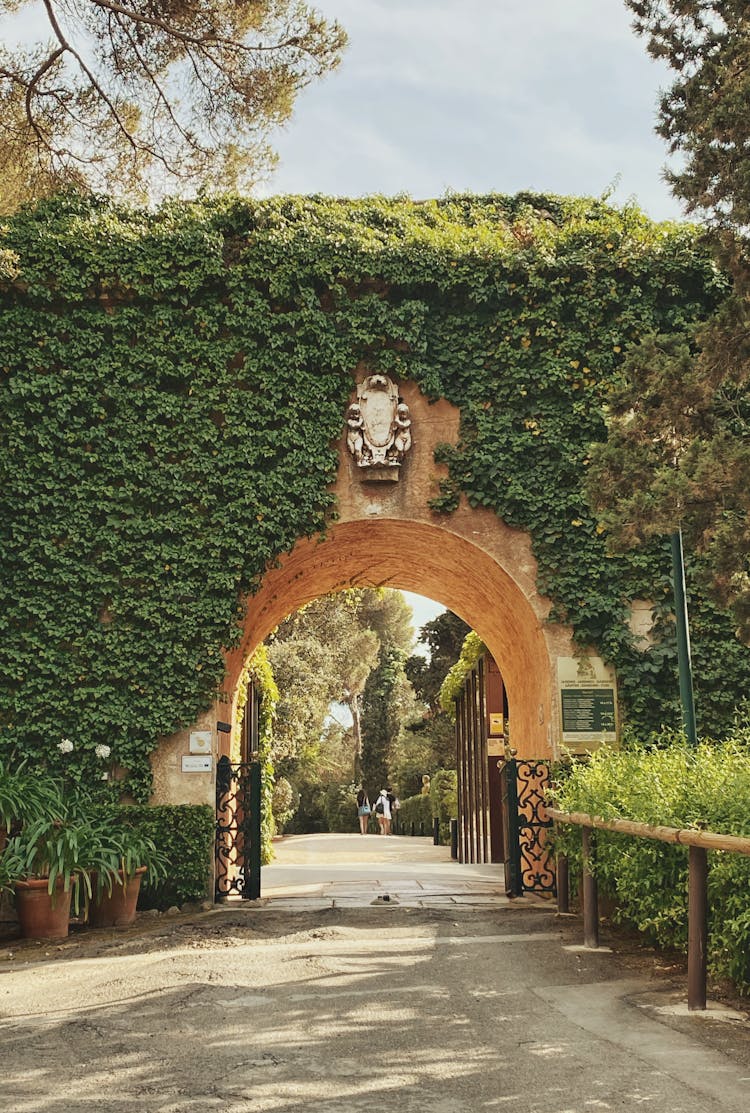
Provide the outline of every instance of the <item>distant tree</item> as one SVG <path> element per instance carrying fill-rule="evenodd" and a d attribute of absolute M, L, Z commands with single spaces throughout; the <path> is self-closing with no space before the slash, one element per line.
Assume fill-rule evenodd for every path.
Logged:
<path fill-rule="evenodd" d="M 281 697 L 277 707 L 274 734 L 274 754 L 277 759 L 299 757 L 304 749 L 319 742 L 334 703 L 348 706 L 353 722 L 353 753 L 358 756 L 361 747 L 359 728 L 362 695 L 367 677 L 376 663 L 380 643 L 377 634 L 365 625 L 360 614 L 361 595 L 356 592 L 343 592 L 320 598 L 286 619 L 268 641 L 269 656 Z"/>
<path fill-rule="evenodd" d="M 452 612 L 444 611 L 419 629 L 419 641 L 427 646 L 429 656 L 414 654 L 405 662 L 405 672 L 423 709 L 406 726 L 392 748 L 391 759 L 395 777 L 400 780 L 402 792 L 406 795 L 418 793 L 422 774 L 430 774 L 439 768 L 452 768 L 455 763 L 455 727 L 451 718 L 441 708 L 438 699 L 440 688 L 448 672 L 459 656 L 470 627 Z"/>
<path fill-rule="evenodd" d="M 429 656 L 416 654 L 409 657 L 406 663 L 406 672 L 414 688 L 416 695 L 431 709 L 438 709 L 438 694 L 445 676 L 460 654 L 465 637 L 470 632 L 470 627 L 454 613 L 446 610 L 420 628 L 418 640 L 427 646 Z"/>
<path fill-rule="evenodd" d="M 42 195 L 63 184 L 108 189 L 119 194 L 180 188 L 247 188 L 275 161 L 267 140 L 271 130 L 288 119 L 299 90 L 337 65 L 347 38 L 338 24 L 329 22 L 302 0 L 0 0 L 0 16 L 27 10 L 41 39 L 32 46 L 0 47 L 0 182 L 4 187 L 6 212 L 21 198 Z"/>
<path fill-rule="evenodd" d="M 747 160 L 750 143 L 750 74 L 747 67 L 750 54 L 750 9 L 746 0 L 625 0 L 635 17 L 635 31 L 646 38 L 649 54 L 667 63 L 677 76 L 660 98 L 658 133 L 666 140 L 670 152 L 679 156 L 679 167 L 667 169 L 666 176 L 675 194 L 685 202 L 689 210 L 715 227 L 737 230 L 750 227 L 750 167 Z"/>
<path fill-rule="evenodd" d="M 750 9 L 744 0 L 628 0 L 638 33 L 647 37 L 649 53 L 667 62 L 677 77 L 661 98 L 658 130 L 680 162 L 666 173 L 674 192 L 707 225 L 705 239 L 729 280 L 717 276 L 715 296 L 718 307 L 704 326 L 663 336 L 647 336 L 627 354 L 619 382 L 608 401 L 608 443 L 592 448 L 589 494 L 614 547 L 638 544 L 657 533 L 669 533 L 682 524 L 692 546 L 701 554 L 703 573 L 718 602 L 733 609 L 740 638 L 750 641 L 750 222 Z"/>
<path fill-rule="evenodd" d="M 394 745 L 405 723 L 413 719 L 415 713 L 413 691 L 404 670 L 404 664 L 414 641 L 411 610 L 399 591 L 378 591 L 370 589 L 363 598 L 363 614 L 372 628 L 377 631 L 380 645 L 377 663 L 368 678 L 363 695 L 362 708 L 362 746 L 361 779 L 373 793 L 389 783 Z"/>
<path fill-rule="evenodd" d="M 286 829 L 295 831 L 325 829 L 340 788 L 344 785 L 351 796 L 351 780 L 364 778 L 374 792 L 368 755 L 383 729 L 390 740 L 405 718 L 413 714 L 413 694 L 403 671 L 403 662 L 414 638 L 410 610 L 399 591 L 353 589 L 318 599 L 283 622 L 269 640 L 269 656 L 280 693 L 274 732 L 274 756 L 278 772 L 288 778 L 300 800 L 299 813 Z M 387 776 L 387 762 L 377 767 Z"/>
<path fill-rule="evenodd" d="M 416 711 L 412 689 L 404 670 L 405 652 L 397 646 L 382 645 L 378 662 L 368 678 L 363 698 L 362 763 L 362 780 L 371 791 L 376 792 L 391 782 L 391 772 L 394 765 L 395 748 L 406 722 L 414 718 Z"/>

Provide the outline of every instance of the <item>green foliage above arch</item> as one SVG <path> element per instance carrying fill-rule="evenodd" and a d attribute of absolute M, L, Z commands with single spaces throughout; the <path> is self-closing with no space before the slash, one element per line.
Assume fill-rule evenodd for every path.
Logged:
<path fill-rule="evenodd" d="M 223 682 L 223 649 L 236 644 L 241 596 L 256 587 L 265 568 L 300 538 L 321 531 L 330 515 L 342 416 L 358 364 L 415 381 L 430 398 L 444 397 L 462 409 L 461 444 L 446 452 L 451 476 L 435 500 L 435 513 L 449 513 L 460 495 L 530 532 L 539 564 L 539 585 L 584 643 L 596 643 L 618 669 L 631 718 L 645 726 L 673 718 L 673 651 L 668 639 L 640 654 L 626 626 L 626 600 L 636 594 L 656 600 L 660 612 L 669 604 L 668 563 L 658 549 L 609 558 L 581 493 L 589 443 L 603 437 L 602 406 L 626 348 L 649 330 L 674 331 L 709 312 L 725 284 L 686 226 L 654 225 L 633 207 L 617 212 L 598 200 L 521 195 L 447 198 L 443 200 L 286 198 L 169 204 L 154 213 L 118 207 L 104 199 L 66 196 L 18 214 L 0 232 L 0 251 L 14 263 L 0 278 L 0 547 L 0 716 L 3 744 L 53 763 L 59 738 L 73 737 L 86 749 L 106 740 L 140 799 L 149 793 L 148 754 L 160 736 L 192 722 Z M 701 603 L 695 610 L 699 705 L 713 728 L 750 678 L 747 652 L 732 642 L 729 624 Z M 722 684 L 700 698 L 701 668 L 709 659 Z"/>

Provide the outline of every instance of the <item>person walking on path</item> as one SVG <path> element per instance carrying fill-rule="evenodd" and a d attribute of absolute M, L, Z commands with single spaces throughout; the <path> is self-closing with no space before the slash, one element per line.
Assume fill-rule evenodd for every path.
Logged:
<path fill-rule="evenodd" d="M 358 792 L 356 797 L 357 805 L 357 810 L 360 828 L 360 833 L 364 835 L 367 831 L 371 809 L 367 793 L 363 785 Z"/>
<path fill-rule="evenodd" d="M 379 827 L 379 834 L 384 835 L 390 834 L 391 812 L 390 803 L 386 789 L 381 789 L 375 804 L 375 812 Z"/>

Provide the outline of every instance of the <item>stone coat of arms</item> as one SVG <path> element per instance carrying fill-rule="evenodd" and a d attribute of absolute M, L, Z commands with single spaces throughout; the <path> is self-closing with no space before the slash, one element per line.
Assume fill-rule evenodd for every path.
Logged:
<path fill-rule="evenodd" d="M 358 466 L 364 469 L 398 469 L 412 442 L 409 406 L 399 399 L 398 388 L 388 376 L 378 373 L 367 377 L 357 386 L 357 402 L 350 405 L 347 412 L 347 445 Z"/>

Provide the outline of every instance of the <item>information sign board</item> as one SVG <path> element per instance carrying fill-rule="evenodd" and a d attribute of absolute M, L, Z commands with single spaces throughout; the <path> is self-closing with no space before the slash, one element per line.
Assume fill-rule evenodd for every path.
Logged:
<path fill-rule="evenodd" d="M 617 697 L 614 671 L 598 657 L 559 657 L 558 662 L 558 677 L 560 697 L 561 727 L 561 739 L 564 746 L 573 752 L 589 752 L 603 743 L 614 744 L 618 739 Z"/>

